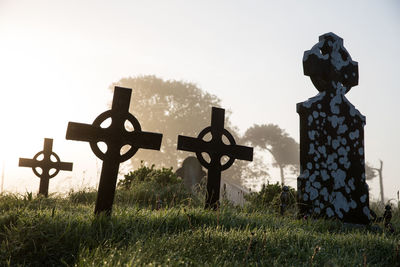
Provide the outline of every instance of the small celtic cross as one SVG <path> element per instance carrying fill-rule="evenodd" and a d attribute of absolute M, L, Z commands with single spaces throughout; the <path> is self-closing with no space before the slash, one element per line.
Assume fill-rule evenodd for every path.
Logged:
<path fill-rule="evenodd" d="M 40 182 L 39 193 L 47 197 L 48 195 L 49 179 L 53 178 L 58 174 L 60 170 L 67 171 L 72 171 L 73 164 L 68 162 L 61 162 L 59 157 L 56 153 L 52 151 L 53 139 L 45 138 L 44 143 L 43 151 L 38 152 L 32 159 L 22 158 L 19 159 L 19 167 L 29 167 L 33 169 L 34 174 L 40 178 Z M 52 173 L 50 172 L 52 169 L 56 170 Z M 42 156 L 43 154 L 43 159 L 38 159 Z M 52 160 L 52 156 L 56 160 L 54 161 Z M 36 169 L 41 169 L 41 172 Z"/>

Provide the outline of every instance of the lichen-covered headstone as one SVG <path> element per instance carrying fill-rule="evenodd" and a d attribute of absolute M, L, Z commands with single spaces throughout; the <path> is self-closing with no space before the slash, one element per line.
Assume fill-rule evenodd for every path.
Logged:
<path fill-rule="evenodd" d="M 368 186 L 365 179 L 364 136 L 365 117 L 346 99 L 345 95 L 352 87 L 358 85 L 358 63 L 352 60 L 349 54 L 343 45 L 343 39 L 332 33 L 328 33 L 319 37 L 319 42 L 310 49 L 304 53 L 303 62 L 304 74 L 310 77 L 319 94 L 303 102 L 297 104 L 297 111 L 300 117 L 300 157 L 301 173 L 298 179 L 298 201 L 301 215 L 330 218 L 337 218 L 345 222 L 363 224 L 369 223 L 370 216 Z"/>

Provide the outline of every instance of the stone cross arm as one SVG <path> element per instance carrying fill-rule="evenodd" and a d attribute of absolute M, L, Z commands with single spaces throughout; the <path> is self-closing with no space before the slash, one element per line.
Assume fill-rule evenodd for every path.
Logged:
<path fill-rule="evenodd" d="M 67 130 L 66 138 L 70 140 L 84 141 L 91 142 L 104 142 L 108 144 L 118 143 L 121 145 L 130 145 L 136 148 L 141 148 L 157 150 L 160 148 L 162 139 L 162 134 L 150 132 L 136 131 L 128 132 L 128 131 L 120 133 L 117 138 L 113 138 L 113 133 L 112 129 L 108 128 L 105 129 L 103 128 L 81 123 L 69 122 Z"/>
<path fill-rule="evenodd" d="M 34 168 L 38 167 L 43 169 L 44 168 L 52 168 L 60 170 L 71 171 L 72 171 L 73 165 L 73 163 L 65 162 L 50 162 L 50 163 L 42 161 L 31 159 L 24 158 L 20 158 L 19 161 L 19 166 L 22 167 L 29 167 Z"/>
<path fill-rule="evenodd" d="M 252 161 L 253 157 L 253 149 L 249 147 L 238 145 L 227 145 L 221 142 L 222 143 L 217 144 L 210 142 L 191 137 L 184 136 L 178 135 L 178 149 L 191 152 L 200 152 L 215 153 L 228 156 L 229 157 L 237 159 Z"/>

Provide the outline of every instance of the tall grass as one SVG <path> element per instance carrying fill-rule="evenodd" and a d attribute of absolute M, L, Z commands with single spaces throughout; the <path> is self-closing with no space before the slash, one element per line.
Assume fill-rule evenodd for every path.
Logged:
<path fill-rule="evenodd" d="M 178 178 L 169 169 L 157 170 L 144 167 L 136 172 L 130 173 L 126 181 L 120 184 L 117 190 L 111 217 L 94 216 L 93 212 L 97 194 L 95 190 L 83 190 L 71 192 L 66 196 L 52 195 L 48 198 L 36 197 L 29 193 L 22 195 L 9 194 L 0 196 L 0 266 L 129 266 L 144 265 L 241 266 L 245 265 L 262 266 L 400 266 L 399 245 L 399 232 L 391 234 L 385 231 L 382 224 L 359 228 L 345 225 L 338 221 L 310 220 L 297 220 L 295 205 L 282 216 L 277 213 L 277 190 L 274 185 L 264 188 L 260 194 L 253 194 L 249 199 L 250 203 L 244 207 L 235 207 L 224 200 L 217 211 L 204 210 L 204 195 L 200 192 L 198 196 L 191 196 L 184 189 Z M 400 230 L 400 212 L 395 208 L 392 221 L 395 228 Z"/>
<path fill-rule="evenodd" d="M 368 228 L 352 229 L 336 221 L 310 220 L 296 220 L 292 214 L 282 217 L 272 210 L 250 211 L 223 204 L 218 211 L 204 211 L 201 204 L 174 203 L 156 210 L 152 204 L 146 205 L 140 202 L 131 201 L 129 205 L 123 203 L 127 199 L 137 199 L 137 196 L 129 196 L 129 192 L 118 191 L 112 217 L 93 217 L 95 192 L 76 192 L 67 197 L 40 198 L 12 195 L 0 195 L 0 263 L 5 266 L 25 265 L 30 266 L 78 266 L 147 265 L 222 265 L 305 266 L 363 266 L 364 261 L 370 266 L 395 266 L 399 264 L 398 254 L 399 234 L 390 234 L 383 231 L 374 231 Z M 396 210 L 393 217 L 394 226 L 400 230 L 399 212 Z"/>

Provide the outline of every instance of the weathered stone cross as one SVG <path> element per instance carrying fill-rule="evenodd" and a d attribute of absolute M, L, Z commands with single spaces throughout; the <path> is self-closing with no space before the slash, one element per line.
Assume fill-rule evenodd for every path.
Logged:
<path fill-rule="evenodd" d="M 220 190 L 221 172 L 229 168 L 234 162 L 237 159 L 252 161 L 253 157 L 253 148 L 237 145 L 233 137 L 224 127 L 224 118 L 225 110 L 220 108 L 213 107 L 212 110 L 211 126 L 207 127 L 201 131 L 197 138 L 188 137 L 179 135 L 178 138 L 178 149 L 186 151 L 195 152 L 198 159 L 203 166 L 208 169 L 207 190 L 206 202 L 205 207 L 214 209 L 218 209 Z M 209 153 L 210 158 L 210 162 L 207 162 L 202 155 L 203 152 Z M 203 138 L 209 133 L 211 133 L 212 137 L 211 141 L 205 141 Z M 221 158 L 228 155 L 229 159 L 225 164 L 221 164 Z M 230 144 L 228 145 L 224 143 L 222 137 L 224 136 L 229 140 Z"/>
<path fill-rule="evenodd" d="M 61 162 L 59 157 L 56 153 L 52 151 L 53 139 L 45 138 L 44 143 L 43 151 L 38 152 L 32 159 L 22 158 L 19 159 L 19 167 L 29 167 L 33 169 L 34 174 L 40 178 L 39 194 L 43 194 L 46 198 L 48 195 L 49 179 L 54 177 L 58 174 L 60 170 L 68 171 L 72 171 L 73 164 L 68 162 Z M 43 159 L 39 160 L 38 158 L 43 154 Z M 41 173 L 36 170 L 39 167 L 42 171 Z M 52 155 L 56 161 L 50 160 Z M 51 175 L 50 172 L 53 168 L 55 170 Z"/>
<path fill-rule="evenodd" d="M 94 121 L 92 125 L 70 122 L 67 130 L 66 139 L 70 140 L 83 141 L 89 142 L 92 150 L 97 157 L 104 161 L 102 167 L 95 210 L 95 215 L 104 212 L 109 216 L 111 213 L 115 193 L 117 177 L 120 163 L 129 159 L 141 148 L 159 150 L 161 145 L 162 134 L 149 132 L 143 132 L 138 121 L 133 115 L 129 113 L 129 108 L 131 96 L 131 89 L 119 87 L 115 87 L 114 95 L 111 109 L 99 115 Z M 104 154 L 98 147 L 98 142 L 104 142 L 107 146 L 107 150 Z M 100 126 L 108 117 L 112 120 L 111 124 L 107 129 Z M 124 124 L 127 120 L 133 125 L 133 131 L 127 131 Z M 124 145 L 129 145 L 130 149 L 122 155 L 121 150 Z"/>

